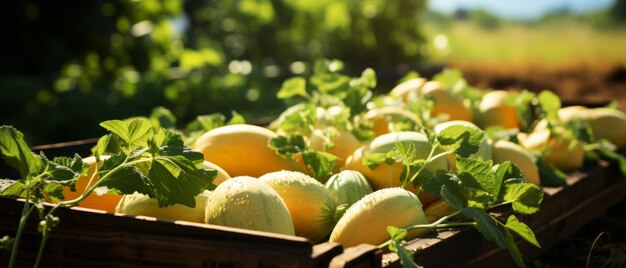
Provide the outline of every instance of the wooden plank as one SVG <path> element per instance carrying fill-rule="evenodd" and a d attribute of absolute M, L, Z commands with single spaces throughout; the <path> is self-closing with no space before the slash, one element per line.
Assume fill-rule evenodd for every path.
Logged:
<path fill-rule="evenodd" d="M 525 259 L 530 260 L 536 258 L 548 249 L 558 244 L 562 239 L 575 233 L 593 220 L 605 213 L 607 209 L 623 200 L 626 192 L 626 180 L 622 179 L 611 186 L 582 201 L 576 206 L 555 217 L 541 226 L 534 228 L 535 234 L 542 248 L 537 248 L 520 239 L 517 240 L 520 249 L 524 254 Z M 500 248 L 496 248 L 469 262 L 466 264 L 471 267 L 486 267 L 495 263 L 500 264 L 507 264 L 511 267 L 515 266 L 508 252 Z"/>
<path fill-rule="evenodd" d="M 59 143 L 35 146 L 31 147 L 31 150 L 35 153 L 44 152 L 47 158 L 51 158 L 61 156 L 72 156 L 77 153 L 82 157 L 86 157 L 91 155 L 91 149 L 96 143 L 98 139 L 96 138 L 81 140 Z M 10 178 L 11 179 L 17 179 L 19 174 L 6 164 L 5 161 L 0 161 L 0 179 Z"/>
<path fill-rule="evenodd" d="M 345 252 L 333 258 L 328 267 L 334 268 L 345 267 L 361 268 L 370 267 L 380 267 L 381 261 L 382 251 L 375 246 L 366 244 L 362 244 L 357 246 L 348 248 L 345 251 Z"/>
<path fill-rule="evenodd" d="M 328 267 L 333 258 L 343 253 L 343 247 L 337 243 L 327 242 L 321 244 L 315 245 L 313 248 L 312 261 L 313 259 L 313 267 Z"/>
<path fill-rule="evenodd" d="M 57 213 L 62 223 L 54 230 L 48 241 L 42 264 L 43 267 L 72 266 L 140 267 L 169 266 L 192 266 L 212 267 L 216 266 L 245 267 L 263 266 L 316 267 L 327 266 L 330 258 L 342 252 L 335 243 L 330 245 L 321 244 L 315 247 L 305 238 L 219 226 L 177 221 L 163 221 L 148 217 L 119 216 L 92 209 L 73 208 L 71 209 L 59 209 Z M 21 242 L 17 267 L 32 266 L 39 244 L 40 236 L 36 229 L 37 217 L 32 215 Z M 0 234 L 14 234 L 23 202 L 0 198 Z M 0 263 L 8 263 L 9 252 L 3 250 L 0 254 Z"/>
<path fill-rule="evenodd" d="M 534 215 L 517 217 L 533 229 L 543 248 L 539 249 L 522 241 L 518 241 L 525 260 L 529 261 L 536 257 L 558 243 L 565 234 L 572 234 L 600 215 L 611 206 L 626 198 L 626 178 L 612 165 L 607 162 L 601 162 L 597 165 L 584 168 L 579 172 L 568 174 L 567 186 L 554 188 L 545 188 L 545 197 L 540 211 Z M 433 232 L 424 237 L 409 241 L 407 248 L 414 251 L 414 258 L 417 263 L 426 267 L 454 267 L 465 266 L 488 267 L 507 267 L 515 266 L 507 252 L 499 248 L 495 244 L 484 239 L 480 233 L 473 229 L 468 228 L 446 231 Z M 399 260 L 396 254 L 388 253 L 383 256 L 383 266 L 400 267 Z M 511 209 L 504 207 L 496 211 L 504 219 L 511 214 Z"/>

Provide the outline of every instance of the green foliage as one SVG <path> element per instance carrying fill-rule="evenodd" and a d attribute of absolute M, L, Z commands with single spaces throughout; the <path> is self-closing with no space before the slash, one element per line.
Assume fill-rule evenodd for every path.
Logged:
<path fill-rule="evenodd" d="M 268 146 L 279 155 L 285 158 L 293 161 L 296 154 L 302 154 L 302 160 L 305 165 L 311 172 L 314 178 L 323 183 L 325 183 L 330 176 L 335 172 L 337 156 L 329 153 L 309 149 L 302 135 L 294 134 L 287 136 L 276 136 L 270 140 Z"/>
<path fill-rule="evenodd" d="M 398 254 L 401 263 L 403 267 L 412 268 L 417 268 L 422 266 L 417 265 L 413 260 L 413 256 L 412 252 L 407 249 L 402 245 L 402 241 L 407 237 L 407 229 L 398 228 L 393 226 L 389 226 L 386 231 L 391 235 L 391 240 L 388 246 L 389 250 Z"/>
<path fill-rule="evenodd" d="M 12 19 L 18 27 L 11 28 L 6 43 L 12 53 L 7 54 L 0 69 L 0 89 L 6 93 L 0 101 L 0 105 L 13 113 L 0 115 L 0 121 L 13 125 L 25 131 L 28 140 L 41 144 L 100 136 L 103 130 L 93 126 L 93 122 L 148 113 L 156 106 L 165 106 L 182 122 L 190 122 L 196 115 L 240 111 L 245 117 L 273 115 L 284 107 L 274 97 L 282 82 L 292 74 L 311 75 L 315 66 L 307 64 L 321 58 L 340 58 L 346 62 L 345 69 L 350 72 L 375 64 L 383 68 L 395 68 L 397 64 L 418 62 L 423 58 L 421 45 L 425 42 L 418 25 L 427 1 L 409 1 L 405 0 L 313 1 L 274 0 L 216 1 L 195 0 L 185 1 L 117 1 L 99 0 L 84 2 L 37 0 L 11 3 Z M 360 87 L 373 87 L 371 71 L 366 71 Z M 361 90 L 348 93 L 345 99 L 357 103 Z M 161 121 L 169 128 L 175 122 Z M 161 120 L 167 120 L 168 116 L 162 115 Z"/>
<path fill-rule="evenodd" d="M 217 171 L 203 169 L 204 158 L 201 152 L 193 151 L 184 144 L 181 135 L 161 127 L 155 132 L 150 122 L 145 119 L 140 118 L 127 120 L 111 120 L 99 124 L 111 133 L 100 139 L 94 151 L 103 152 L 110 150 L 108 141 L 115 140 L 122 142 L 121 150 L 104 160 L 96 154 L 96 160 L 101 163 L 89 180 L 84 191 L 76 199 L 65 200 L 63 194 L 63 186 L 68 186 L 73 189 L 78 178 L 87 174 L 89 167 L 77 153 L 74 157 L 56 157 L 50 160 L 42 153 L 38 155 L 31 152 L 28 144 L 24 141 L 22 133 L 10 126 L 0 126 L 0 155 L 8 165 L 16 169 L 20 176 L 10 186 L 1 188 L 0 196 L 4 197 L 25 199 L 20 222 L 14 238 L 4 236 L 0 242 L 0 248 L 12 248 L 8 267 L 14 267 L 21 238 L 27 219 L 33 210 L 37 208 L 39 219 L 38 229 L 42 236 L 42 240 L 34 266 L 38 267 L 49 232 L 60 223 L 60 219 L 53 214 L 58 208 L 75 206 L 93 193 L 102 194 L 128 194 L 139 192 L 157 200 L 160 207 L 178 204 L 195 207 L 195 196 L 207 189 L 213 188 L 212 180 L 216 177 Z M 57 202 L 51 208 L 44 206 L 44 202 Z M 96 181 L 92 180 L 96 176 L 100 178 Z M 147 165 L 148 171 L 142 171 Z"/>
<path fill-rule="evenodd" d="M 626 1 L 622 0 L 615 0 L 614 4 L 613 5 L 610 9 L 610 13 L 611 17 L 617 21 L 622 22 L 626 22 Z"/>
<path fill-rule="evenodd" d="M 395 143 L 393 154 L 394 159 L 402 162 L 403 167 L 404 187 L 409 182 L 414 182 L 414 186 L 441 198 L 456 211 L 444 216 L 430 224 L 407 226 L 400 226 L 406 229 L 401 229 L 393 227 L 387 228 L 392 238 L 389 242 L 389 249 L 398 254 L 404 266 L 411 261 L 410 254 L 400 243 L 406 235 L 407 230 L 420 229 L 433 229 L 463 226 L 470 226 L 475 228 L 488 240 L 493 241 L 502 248 L 506 248 L 516 263 L 520 268 L 525 265 L 512 233 L 516 234 L 535 246 L 540 247 L 532 230 L 513 215 L 504 223 L 490 213 L 490 209 L 504 205 L 511 205 L 514 213 L 526 215 L 536 213 L 543 199 L 543 190 L 534 184 L 525 183 L 521 180 L 522 172 L 508 161 L 494 167 L 492 161 L 463 157 L 457 152 L 464 152 L 470 154 L 475 151 L 482 141 L 484 133 L 479 130 L 449 127 L 435 136 L 428 134 L 432 149 L 430 155 L 425 159 L 416 160 L 413 156 L 415 148 L 404 142 Z M 423 168 L 438 157 L 444 157 L 450 153 L 454 153 L 456 160 L 456 170 L 440 170 L 428 172 Z M 434 152 L 440 148 L 447 151 L 434 156 Z M 375 159 L 378 163 L 384 160 L 382 156 Z M 464 132 L 468 135 L 458 135 Z"/>

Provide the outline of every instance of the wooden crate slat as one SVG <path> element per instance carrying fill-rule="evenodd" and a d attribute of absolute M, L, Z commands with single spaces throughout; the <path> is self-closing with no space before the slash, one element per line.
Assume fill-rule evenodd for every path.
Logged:
<path fill-rule="evenodd" d="M 157 265 L 178 266 L 205 266 L 222 265 L 238 267 L 261 266 L 282 266 L 303 267 L 320 266 L 318 258 L 330 261 L 330 256 L 338 255 L 337 245 L 318 245 L 315 252 L 311 243 L 305 238 L 210 225 L 156 220 L 138 219 L 128 216 L 118 216 L 89 209 L 73 208 L 57 210 L 61 223 L 52 233 L 48 241 L 43 266 L 56 265 L 68 266 L 99 265 L 104 263 L 110 265 L 153 266 Z M 31 266 L 41 237 L 36 230 L 37 217 L 32 215 L 20 247 L 20 265 Z M 0 199 L 0 233 L 13 235 L 19 220 L 19 214 L 23 203 L 7 199 Z M 8 261 L 8 252 L 4 251 L 0 253 L 0 261 L 4 262 Z"/>
<path fill-rule="evenodd" d="M 600 215 L 611 206 L 626 198 L 626 179 L 617 169 L 615 165 L 611 165 L 607 162 L 601 162 L 597 165 L 586 167 L 579 172 L 569 174 L 567 180 L 567 187 L 545 188 L 546 193 L 540 211 L 534 215 L 517 217 L 528 225 L 535 231 L 538 240 L 543 247 L 538 249 L 524 241 L 518 241 L 525 259 L 533 259 L 560 241 L 565 234 L 573 234 L 594 218 Z M 506 267 L 515 265 L 507 252 L 499 248 L 495 244 L 484 239 L 478 231 L 469 228 L 434 232 L 408 242 L 407 248 L 415 252 L 414 257 L 417 263 L 426 267 L 456 267 L 465 266 L 488 267 Z M 383 255 L 383 266 L 394 267 L 400 267 L 398 256 L 392 253 Z M 510 208 L 502 207 L 498 211 L 504 219 L 511 213 Z M 579 217 L 578 213 L 587 213 L 588 217 Z"/>

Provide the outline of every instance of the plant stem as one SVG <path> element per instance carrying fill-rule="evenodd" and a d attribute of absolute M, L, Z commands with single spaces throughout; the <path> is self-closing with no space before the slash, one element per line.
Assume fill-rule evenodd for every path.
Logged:
<path fill-rule="evenodd" d="M 87 187 L 79 197 L 75 199 L 57 203 L 54 207 L 51 208 L 47 215 L 51 215 L 60 207 L 69 207 L 77 205 L 82 201 L 88 197 L 94 190 L 112 174 L 125 167 L 139 163 L 150 161 L 152 159 L 142 159 L 134 161 L 128 162 L 127 163 L 128 157 L 123 163 L 113 169 L 104 176 L 93 185 L 90 185 L 92 181 L 98 173 L 98 169 L 97 164 L 92 175 L 86 187 Z M 42 231 L 42 240 L 41 240 L 37 256 L 35 262 L 35 267 L 38 267 L 43 253 L 48 236 L 48 230 L 47 228 Z M 20 241 L 19 240 L 18 236 L 16 234 L 16 241 Z"/>
<path fill-rule="evenodd" d="M 146 158 L 138 160 L 127 162 L 127 158 L 122 164 L 114 168 L 101 178 L 93 185 L 86 189 L 79 197 L 75 199 L 62 202 L 59 202 L 57 206 L 53 207 L 49 213 L 50 214 L 55 211 L 58 207 L 58 205 L 65 206 L 63 207 L 68 207 L 77 205 L 86 198 L 97 188 L 98 188 L 101 183 L 105 182 L 110 175 L 113 174 L 123 168 L 134 165 L 139 163 L 151 161 L 153 158 Z M 93 174 L 97 173 L 97 166 L 96 168 Z"/>
<path fill-rule="evenodd" d="M 381 244 L 377 246 L 377 248 L 382 249 L 388 246 L 388 245 L 394 240 L 390 239 Z"/>
<path fill-rule="evenodd" d="M 22 234 L 27 221 L 28 217 L 32 211 L 30 205 L 30 187 L 27 182 L 26 187 L 26 198 L 18 227 L 14 241 L 8 266 L 10 268 L 14 267 L 17 257 L 17 253 L 21 239 Z"/>
<path fill-rule="evenodd" d="M 491 206 L 489 206 L 487 210 L 488 210 L 502 206 L 511 204 L 514 202 L 512 201 L 505 201 L 507 202 L 498 203 Z"/>
<path fill-rule="evenodd" d="M 39 248 L 37 256 L 35 262 L 34 267 L 39 267 L 40 261 L 43 254 L 44 249 L 48 236 L 48 227 L 46 226 L 42 232 L 42 239 L 41 239 Z"/>
<path fill-rule="evenodd" d="M 430 162 L 436 149 L 436 146 L 431 146 L 431 150 L 429 153 L 429 155 L 426 160 L 424 164 L 420 168 L 410 179 L 405 181 L 402 188 L 405 188 L 408 184 L 409 183 L 413 182 L 419 175 L 421 172 Z"/>
<path fill-rule="evenodd" d="M 474 226 L 477 224 L 474 222 L 462 222 L 443 224 L 441 223 L 461 213 L 460 211 L 455 211 L 451 213 L 430 224 L 415 225 L 405 228 L 408 232 L 410 230 L 423 228 L 424 229 L 429 229 L 444 228 L 464 226 Z M 385 242 L 377 246 L 377 247 L 381 249 L 387 246 L 392 242 L 391 238 Z"/>

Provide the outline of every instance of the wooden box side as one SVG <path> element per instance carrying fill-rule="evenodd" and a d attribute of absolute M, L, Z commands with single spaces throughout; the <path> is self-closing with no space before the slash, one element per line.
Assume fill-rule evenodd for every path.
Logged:
<path fill-rule="evenodd" d="M 567 234 L 572 234 L 603 213 L 609 208 L 626 198 L 626 178 L 619 171 L 615 165 L 611 165 L 607 162 L 602 162 L 595 166 L 587 167 L 579 172 L 568 174 L 566 187 L 544 188 L 545 194 L 541 209 L 536 215 L 518 217 L 533 229 L 542 248 L 537 248 L 519 239 L 517 241 L 525 260 L 531 260 L 555 245 Z M 417 263 L 426 267 L 457 267 L 462 266 L 485 267 L 511 267 L 516 266 L 507 251 L 484 239 L 480 233 L 474 229 L 467 228 L 433 232 L 423 237 L 409 241 L 407 248 L 414 251 L 414 258 Z M 383 254 L 383 266 L 400 267 L 400 263 L 397 255 L 392 253 Z M 497 211 L 504 220 L 511 213 L 510 208 L 504 208 Z"/>

